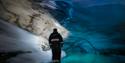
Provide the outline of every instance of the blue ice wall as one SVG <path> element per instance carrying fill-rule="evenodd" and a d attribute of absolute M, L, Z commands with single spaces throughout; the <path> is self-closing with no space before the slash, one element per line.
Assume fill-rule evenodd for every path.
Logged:
<path fill-rule="evenodd" d="M 70 4 L 70 8 L 69 6 L 67 7 L 68 11 L 64 12 L 67 14 L 63 15 L 57 13 L 58 16 L 62 16 L 59 18 L 56 17 L 59 22 L 71 32 L 70 36 L 65 41 L 63 49 L 67 52 L 68 56 L 64 59 L 64 63 L 73 63 L 71 62 L 77 63 L 93 63 L 95 62 L 89 62 L 90 59 L 90 61 L 95 60 L 91 58 L 96 58 L 95 63 L 120 63 L 124 63 L 125 57 L 124 58 L 125 53 L 125 49 L 124 51 L 125 45 L 125 0 L 63 0 Z M 110 61 L 104 62 L 101 61 L 105 59 L 107 59 Z M 113 62 L 113 60 L 117 60 L 115 59 L 119 58 L 118 60 Z M 60 9 L 63 11 L 66 9 Z M 82 60 L 80 57 L 82 54 Z M 97 54 L 95 55 L 93 57 L 93 54 Z M 64 18 L 62 18 L 62 17 L 66 17 Z M 96 55 L 99 54 L 99 56 Z M 109 56 L 110 55 L 112 56 Z M 76 62 L 75 61 L 76 59 Z M 85 60 L 87 61 L 84 61 Z"/>

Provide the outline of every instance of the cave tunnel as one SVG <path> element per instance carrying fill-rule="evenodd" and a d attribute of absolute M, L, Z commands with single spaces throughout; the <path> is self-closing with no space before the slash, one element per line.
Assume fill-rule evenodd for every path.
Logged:
<path fill-rule="evenodd" d="M 1 14 L 0 19 L 0 61 L 2 61 L 5 63 L 6 61 L 5 59 L 11 59 L 6 62 L 15 63 L 21 63 L 19 62 L 28 63 L 48 63 L 48 61 L 51 61 L 51 50 L 47 51 L 43 51 L 39 50 L 38 43 L 37 44 L 39 38 L 43 40 L 43 42 L 46 42 L 46 35 L 49 35 L 51 27 L 50 25 L 57 26 L 52 24 L 55 23 L 58 25 L 59 29 L 64 29 L 60 31 L 63 32 L 67 33 L 67 29 L 69 33 L 69 34 L 67 38 L 65 38 L 63 47 L 62 48 L 63 52 L 63 56 L 61 60 L 61 63 L 125 63 L 125 0 L 26 0 L 23 2 L 19 2 L 22 3 L 21 5 L 16 5 L 21 7 L 23 8 L 15 7 L 15 9 L 11 8 L 6 9 L 3 5 L 9 3 L 6 1 L 10 1 L 9 0 L 5 0 L 7 3 L 1 4 L 1 1 L 4 1 L 0 0 L 0 14 Z M 32 4 L 35 9 L 36 10 L 44 8 L 48 12 L 44 11 L 46 12 L 38 11 L 43 13 L 41 18 L 39 14 L 33 14 L 33 15 L 30 13 L 34 13 L 37 11 L 33 12 L 32 10 L 27 10 L 30 9 L 29 3 L 26 4 L 28 5 L 22 5 L 26 1 L 31 1 L 36 3 Z M 7 23 L 1 22 L 4 21 L 10 20 L 8 19 L 13 20 L 9 23 L 15 24 L 19 23 L 18 25 L 14 26 L 11 25 Z M 25 24 L 30 22 L 27 21 L 28 20 L 34 20 L 36 19 L 36 22 L 33 22 L 33 23 L 37 23 L 35 24 L 32 26 L 32 21 L 29 26 Z M 45 26 L 43 33 L 39 33 L 39 32 L 43 26 L 43 29 Z M 12 12 L 7 10 L 14 10 L 14 15 L 15 16 L 11 16 Z M 20 18 L 24 18 L 20 23 L 15 21 L 20 20 Z M 6 17 L 7 19 L 6 20 L 2 20 L 3 16 L 8 16 Z M 1 53 L 2 51 L 6 52 L 7 51 L 12 52 L 10 53 Z M 42 44 L 45 49 L 45 45 L 49 45 L 47 43 L 43 44 L 42 42 Z M 4 62 L 2 57 L 7 55 L 9 57 L 5 57 Z M 33 32 L 33 34 L 26 32 L 27 30 L 29 31 Z M 7 13 L 3 11 L 6 10 L 6 11 L 11 14 L 5 14 Z M 38 30 L 36 29 L 37 27 L 39 29 L 38 31 L 31 31 L 34 30 Z M 15 6 L 18 1 L 16 1 L 17 2 L 12 4 Z M 52 19 L 50 18 L 55 18 L 56 22 Z M 22 27 L 21 29 L 20 29 L 15 26 Z M 23 23 L 22 21 L 26 21 L 26 22 L 27 23 Z M 31 28 L 34 26 L 37 26 L 35 28 Z M 26 31 L 21 30 L 25 28 Z M 40 25 L 41 27 L 39 28 L 40 27 L 35 25 Z M 39 23 L 39 20 L 43 21 Z M 18 49 L 24 51 L 18 51 Z M 16 11 L 15 10 L 17 8 L 18 12 Z M 21 9 L 25 9 L 23 10 L 21 12 Z M 47 15 L 50 13 L 52 15 Z M 37 37 L 33 35 L 35 35 L 36 33 Z M 30 16 L 32 19 L 29 19 Z M 12 38 L 16 38 L 17 39 L 12 39 Z M 14 19 L 10 19 L 11 17 Z M 60 25 L 62 26 L 64 27 L 60 27 Z M 44 50 L 48 50 L 48 47 L 47 49 Z M 41 3 L 40 4 L 40 5 L 37 4 Z M 33 19 L 35 17 L 33 16 L 37 17 Z M 42 23 L 45 22 L 45 24 Z M 16 16 L 19 15 L 21 16 Z M 16 19 L 13 18 L 18 18 Z M 51 21 L 53 22 L 48 22 Z M 43 37 L 45 38 L 40 38 Z M 25 44 L 26 46 L 23 45 Z"/>

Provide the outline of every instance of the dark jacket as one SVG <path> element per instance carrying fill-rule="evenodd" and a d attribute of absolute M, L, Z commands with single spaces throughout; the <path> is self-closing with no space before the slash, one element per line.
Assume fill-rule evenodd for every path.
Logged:
<path fill-rule="evenodd" d="M 63 42 L 63 39 L 61 35 L 57 32 L 53 32 L 53 34 L 52 32 L 49 38 L 49 43 L 51 48 L 55 47 L 59 47 L 62 46 Z"/>

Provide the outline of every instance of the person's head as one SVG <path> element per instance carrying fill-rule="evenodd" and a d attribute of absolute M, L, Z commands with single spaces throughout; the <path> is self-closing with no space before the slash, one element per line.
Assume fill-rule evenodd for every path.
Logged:
<path fill-rule="evenodd" d="M 53 32 L 58 32 L 57 28 L 55 28 L 54 27 Z"/>

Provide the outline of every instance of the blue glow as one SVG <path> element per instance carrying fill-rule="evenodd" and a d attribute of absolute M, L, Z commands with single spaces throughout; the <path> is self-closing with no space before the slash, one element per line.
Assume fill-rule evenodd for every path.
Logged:
<path fill-rule="evenodd" d="M 68 18 L 62 20 L 63 24 L 62 25 L 66 27 L 71 33 L 71 35 L 67 39 L 65 42 L 64 48 L 63 49 L 67 52 L 67 56 L 63 59 L 62 58 L 62 63 L 123 63 L 125 62 L 125 58 L 124 54 L 125 50 L 124 51 L 125 45 L 125 11 L 125 0 L 73 0 L 68 2 L 72 2 L 72 9 L 68 12 L 69 16 Z M 96 49 L 96 54 L 95 52 Z"/>

